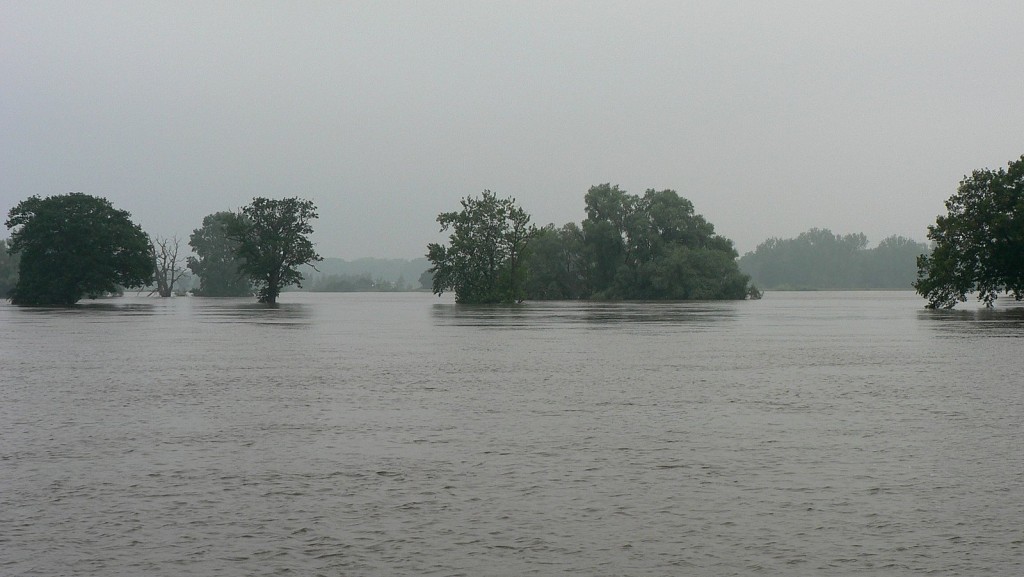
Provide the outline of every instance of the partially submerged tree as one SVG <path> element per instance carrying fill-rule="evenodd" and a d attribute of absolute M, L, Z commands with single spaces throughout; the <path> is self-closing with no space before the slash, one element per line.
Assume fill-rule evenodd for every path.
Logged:
<path fill-rule="evenodd" d="M 249 277 L 256 289 L 259 302 L 275 304 L 282 288 L 295 284 L 300 287 L 303 276 L 296 268 L 302 265 L 322 261 L 308 237 L 313 231 L 311 221 L 317 218 L 316 206 L 310 201 L 295 197 L 278 200 L 258 197 L 242 210 L 242 217 L 229 224 L 227 236 L 238 243 L 236 254 L 240 258 L 239 271 Z"/>
<path fill-rule="evenodd" d="M 211 297 L 233 297 L 248 296 L 252 294 L 252 288 L 248 277 L 239 270 L 242 262 L 238 255 L 239 241 L 229 237 L 229 229 L 244 227 L 238 221 L 243 218 L 239 213 L 224 211 L 205 216 L 201 228 L 195 229 L 190 236 L 189 243 L 196 256 L 188 258 L 188 267 L 200 280 L 200 286 L 195 292 L 196 296 Z"/>
<path fill-rule="evenodd" d="M 529 224 L 530 216 L 517 205 L 514 198 L 499 199 L 488 189 L 478 198 L 468 196 L 461 200 L 462 211 L 442 213 L 436 218 L 443 231 L 452 230 L 449 245 L 429 243 L 427 257 L 434 265 L 428 270 L 433 276 L 433 291 L 439 295 L 446 291 L 454 291 L 458 303 L 510 303 L 524 299 L 525 263 L 525 249 L 528 241 L 535 233 L 536 228 Z"/>
<path fill-rule="evenodd" d="M 966 300 L 969 293 L 975 292 L 986 307 L 991 307 L 1000 293 L 1009 293 L 1017 301 L 1024 299 L 1024 156 L 1009 163 L 1007 168 L 994 171 L 989 169 L 977 170 L 962 180 L 956 193 L 946 201 L 947 215 L 937 217 L 935 224 L 928 227 L 928 238 L 935 244 L 931 254 L 918 257 L 918 278 L 914 285 L 918 293 L 928 300 L 927 308 L 950 308 Z"/>
<path fill-rule="evenodd" d="M 187 274 L 183 259 L 179 258 L 180 240 L 176 235 L 170 238 L 160 237 L 152 237 L 150 245 L 155 267 L 155 273 L 156 291 L 160 297 L 168 297 L 172 296 L 175 284 Z"/>
<path fill-rule="evenodd" d="M 131 220 L 128 212 L 114 208 L 107 200 L 80 193 L 42 197 L 32 196 L 10 210 L 6 224 L 12 231 L 10 251 L 20 253 L 19 278 L 11 296 L 12 303 L 23 305 L 51 305 L 70 306 L 85 296 L 97 296 L 118 291 L 118 287 L 141 287 L 152 283 L 154 268 L 148 236 Z"/>

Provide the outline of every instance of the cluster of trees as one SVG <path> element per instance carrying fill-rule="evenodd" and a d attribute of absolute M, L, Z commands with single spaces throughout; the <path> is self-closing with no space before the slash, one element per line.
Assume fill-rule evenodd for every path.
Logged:
<path fill-rule="evenodd" d="M 12 233 L 5 260 L 0 262 L 0 282 L 9 282 L 11 263 L 16 262 L 17 276 L 7 293 L 14 304 L 70 306 L 82 298 L 120 292 L 121 288 L 155 286 L 161 296 L 170 296 L 185 273 L 178 239 L 149 238 L 131 219 L 129 213 L 114 208 L 107 200 L 80 193 L 44 197 L 32 196 L 11 209 L 5 224 Z M 297 266 L 320 260 L 307 236 L 312 232 L 310 221 L 317 217 L 315 206 L 310 201 L 294 198 L 275 200 L 257 197 L 232 218 L 204 218 L 204 228 L 194 231 L 192 238 L 197 256 L 188 260 L 189 268 L 201 276 L 210 294 L 216 293 L 215 278 L 209 274 L 221 264 L 230 285 L 245 287 L 245 294 L 256 292 L 260 302 L 274 303 L 283 287 L 302 282 Z"/>
<path fill-rule="evenodd" d="M 864 234 L 839 236 L 826 229 L 813 229 L 793 239 L 770 239 L 738 261 L 732 241 L 715 233 L 714 227 L 695 211 L 691 202 L 671 190 L 648 190 L 640 197 L 608 184 L 591 187 L 585 196 L 587 218 L 581 223 L 537 228 L 513 198 L 499 198 L 491 191 L 461 200 L 462 210 L 438 215 L 441 231 L 452 230 L 449 244 L 430 243 L 427 257 L 432 266 L 417 280 L 438 294 L 453 290 L 459 303 L 515 302 L 525 299 L 739 299 L 760 294 L 740 267 L 768 288 L 901 288 L 907 285 L 907 261 L 916 258 L 917 278 L 911 284 L 933 307 L 951 308 L 974 292 L 987 307 L 1003 292 L 1024 300 L 1024 155 L 1004 169 L 974 171 L 946 203 L 948 213 L 927 229 L 933 250 L 904 237 L 891 236 L 869 251 Z M 19 305 L 73 305 L 77 300 L 155 284 L 160 295 L 168 297 L 189 270 L 201 279 L 197 296 L 257 295 L 260 302 L 274 303 L 283 288 L 303 282 L 302 266 L 322 261 L 309 239 L 317 212 L 313 202 L 297 198 L 275 200 L 258 197 L 240 211 L 207 215 L 188 241 L 195 255 L 183 261 L 178 238 L 149 238 L 124 210 L 115 209 L 107 200 L 79 193 L 44 197 L 32 196 L 11 209 L 5 224 L 13 233 L 8 241 L 0 240 L 0 292 Z M 369 279 L 335 276 L 326 277 L 320 290 L 364 290 Z"/>
<path fill-rule="evenodd" d="M 763 289 L 776 290 L 884 289 L 910 289 L 916 277 L 916 261 L 919 255 L 929 252 L 927 245 L 902 236 L 894 235 L 886 238 L 869 250 L 867 237 L 863 233 L 840 235 L 834 234 L 828 229 L 815 228 L 789 239 L 771 238 L 758 245 L 755 250 L 744 255 L 739 261 L 740 270 L 751 276 L 753 282 Z"/>
<path fill-rule="evenodd" d="M 525 299 L 741 299 L 758 292 L 736 265 L 737 254 L 730 240 L 714 233 L 714 226 L 694 211 L 692 203 L 671 190 L 649 190 L 642 196 L 628 194 L 617 186 L 607 184 L 591 187 L 584 199 L 587 217 L 580 226 L 572 222 L 557 229 L 553 224 L 539 229 L 529 224 L 530 218 L 511 198 L 501 199 L 488 190 L 480 198 L 466 197 L 459 212 L 442 213 L 438 218 L 442 231 L 452 229 L 449 245 L 428 244 L 434 293 L 455 292 L 457 302 L 472 303 L 514 302 Z"/>

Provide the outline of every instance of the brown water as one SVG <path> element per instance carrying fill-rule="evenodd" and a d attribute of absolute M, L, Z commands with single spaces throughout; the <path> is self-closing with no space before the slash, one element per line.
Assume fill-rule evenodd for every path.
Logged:
<path fill-rule="evenodd" d="M 0 575 L 823 575 L 1024 575 L 1024 309 L 926 311 L 912 293 L 771 293 L 758 302 L 663 304 L 530 303 L 512 307 L 460 307 L 424 294 L 284 294 L 280 308 L 270 310 L 246 300 L 125 298 L 84 304 L 72 310 L 32 310 L 0 305 Z"/>

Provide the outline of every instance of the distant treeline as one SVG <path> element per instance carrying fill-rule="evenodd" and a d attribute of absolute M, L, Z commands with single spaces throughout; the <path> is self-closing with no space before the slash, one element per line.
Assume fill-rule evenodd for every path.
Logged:
<path fill-rule="evenodd" d="M 874 248 L 867 248 L 869 239 L 862 233 L 840 235 L 834 234 L 828 229 L 815 228 L 789 239 L 770 238 L 739 259 L 739 266 L 757 286 L 764 290 L 910 289 L 917 275 L 916 258 L 930 251 L 927 245 L 902 236 L 895 235 L 885 238 Z"/>
<path fill-rule="evenodd" d="M 419 276 L 431 266 L 427 258 L 404 259 L 361 258 L 352 260 L 347 260 L 339 258 L 327 258 L 316 264 L 316 270 L 306 266 L 301 269 L 304 275 L 308 279 L 314 278 L 318 275 L 360 276 L 367 275 L 375 279 L 379 278 L 387 281 L 396 282 L 402 277 L 411 283 L 418 284 Z"/>
<path fill-rule="evenodd" d="M 301 269 L 306 280 L 304 284 L 305 290 L 316 292 L 388 292 L 430 289 L 429 275 L 423 276 L 430 265 L 425 258 L 411 259 L 394 259 L 362 258 L 351 261 L 337 258 L 328 258 L 317 264 L 316 271 L 311 267 Z"/>

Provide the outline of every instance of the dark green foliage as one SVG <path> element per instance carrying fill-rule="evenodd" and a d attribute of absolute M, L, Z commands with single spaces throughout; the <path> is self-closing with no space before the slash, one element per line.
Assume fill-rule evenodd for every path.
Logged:
<path fill-rule="evenodd" d="M 862 233 L 838 235 L 827 229 L 814 228 L 791 239 L 770 238 L 739 259 L 740 268 L 761 287 L 772 290 L 904 289 L 912 288 L 916 258 L 927 250 L 927 246 L 902 236 L 893 235 L 882 240 L 876 248 L 867 249 L 868 238 Z"/>
<path fill-rule="evenodd" d="M 19 278 L 11 296 L 12 303 L 24 305 L 51 305 L 70 306 L 85 296 L 98 296 L 119 291 L 119 287 L 141 287 L 153 282 L 154 265 L 148 236 L 131 220 L 128 212 L 115 209 L 107 200 L 80 193 L 42 197 L 32 196 L 10 210 L 6 226 L 13 230 L 9 251 L 20 253 Z"/>
<path fill-rule="evenodd" d="M 300 287 L 304 276 L 296 269 L 301 265 L 314 263 L 321 260 L 308 237 L 313 231 L 311 221 L 317 218 L 316 206 L 310 201 L 294 197 L 278 200 L 256 197 L 249 206 L 242 208 L 242 217 L 229 224 L 228 237 L 238 241 L 239 271 L 248 276 L 257 290 L 258 302 L 274 304 L 282 289 L 293 284 Z"/>
<path fill-rule="evenodd" d="M 528 272 L 525 290 L 529 298 L 539 300 L 565 300 L 582 298 L 589 293 L 585 283 L 586 263 L 583 257 L 583 232 L 575 223 L 568 223 L 558 230 L 552 223 L 538 230 L 534 238 L 530 240 L 527 268 Z"/>
<path fill-rule="evenodd" d="M 6 239 L 0 239 L 0 299 L 7 299 L 18 281 L 18 270 L 20 258 L 20 253 L 11 253 L 8 251 L 9 243 Z"/>
<path fill-rule="evenodd" d="M 630 299 L 634 300 L 679 299 L 742 299 L 751 294 L 747 276 L 738 270 L 733 242 L 716 234 L 712 225 L 694 211 L 692 203 L 671 190 L 649 190 L 642 196 L 630 195 L 610 184 L 592 187 L 585 197 L 587 217 L 580 226 L 570 223 L 558 228 L 551 224 L 539 230 L 527 226 L 529 218 L 508 199 L 502 201 L 486 190 L 482 199 L 465 198 L 462 212 L 439 215 L 443 231 L 452 226 L 451 246 L 430 244 L 428 256 L 434 264 L 434 291 L 455 290 L 458 303 L 510 302 L 522 299 Z"/>
<path fill-rule="evenodd" d="M 228 232 L 232 227 L 240 228 L 242 216 L 238 213 L 225 211 L 212 214 L 204 217 L 202 227 L 194 230 L 190 237 L 189 243 L 196 256 L 188 258 L 188 267 L 200 280 L 200 287 L 194 291 L 196 296 L 211 297 L 225 297 L 248 296 L 253 293 L 249 278 L 239 271 L 240 261 L 237 254 L 239 242 L 229 237 Z"/>
<path fill-rule="evenodd" d="M 429 270 L 433 275 L 433 291 L 439 295 L 446 291 L 454 291 L 458 303 L 507 303 L 519 301 L 524 297 L 525 265 L 524 259 L 526 244 L 537 229 L 529 224 L 530 216 L 515 204 L 514 198 L 499 199 L 490 190 L 485 190 L 480 198 L 466 197 L 461 201 L 462 211 L 443 213 L 436 217 L 442 231 L 452 230 L 449 246 L 432 243 L 428 245 L 427 257 L 433 265 Z"/>
<path fill-rule="evenodd" d="M 692 203 L 671 190 L 649 190 L 642 196 L 631 195 L 609 184 L 591 187 L 585 197 L 587 218 L 580 227 L 570 223 L 558 230 L 549 225 L 530 243 L 528 297 L 534 299 L 566 299 L 583 298 L 645 300 L 742 299 L 746 296 L 748 277 L 740 272 L 735 261 L 737 255 L 730 240 L 715 234 L 713 226 L 695 212 Z"/>
<path fill-rule="evenodd" d="M 591 188 L 586 197 L 587 217 L 583 224 L 584 240 L 584 253 L 590 264 L 589 288 L 591 297 L 598 298 L 643 300 L 726 299 L 740 299 L 745 296 L 748 277 L 740 273 L 735 261 L 736 253 L 731 241 L 715 234 L 715 227 L 701 215 L 694 213 L 693 203 L 670 190 L 661 191 L 649 190 L 642 196 L 630 195 L 609 184 Z"/>
<path fill-rule="evenodd" d="M 991 308 L 999 292 L 1010 293 L 1016 301 L 1024 299 L 1024 156 L 1008 164 L 1008 168 L 995 171 L 989 169 L 977 170 L 962 180 L 956 193 L 946 201 L 947 215 L 937 217 L 935 225 L 929 226 L 928 238 L 933 241 L 934 247 L 930 255 L 922 255 L 918 260 L 918 278 L 914 285 L 918 293 L 928 300 L 928 308 L 949 308 L 967 300 L 968 293 L 977 292 L 979 301 Z"/>

